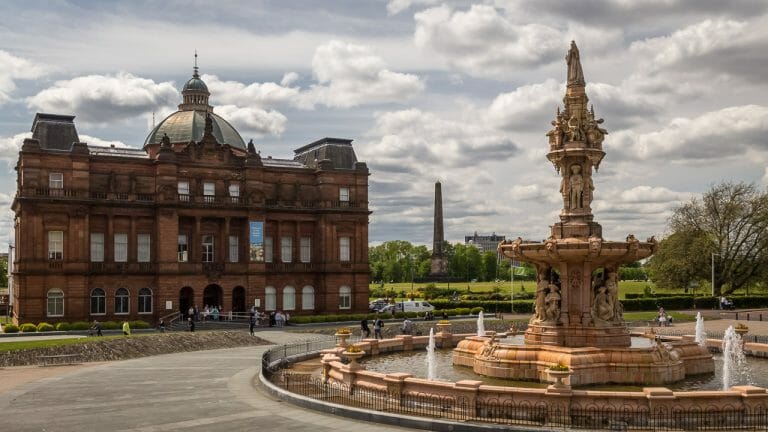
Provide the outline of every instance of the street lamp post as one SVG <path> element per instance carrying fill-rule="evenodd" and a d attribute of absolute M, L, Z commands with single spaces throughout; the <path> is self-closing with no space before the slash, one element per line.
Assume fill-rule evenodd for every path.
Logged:
<path fill-rule="evenodd" d="M 712 297 L 715 297 L 715 256 L 720 256 L 720 254 L 715 253 L 711 253 L 711 293 Z"/>
<path fill-rule="evenodd" d="M 514 313 L 514 300 L 513 302 L 514 296 L 514 261 L 512 258 L 510 261 L 510 282 L 511 280 L 510 290 L 511 312 Z"/>

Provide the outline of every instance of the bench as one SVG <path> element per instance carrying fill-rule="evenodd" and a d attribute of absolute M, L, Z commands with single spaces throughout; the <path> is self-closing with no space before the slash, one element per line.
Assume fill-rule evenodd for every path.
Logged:
<path fill-rule="evenodd" d="M 62 354 L 58 355 L 52 355 L 38 356 L 38 362 L 39 366 L 67 365 L 70 365 L 79 363 L 81 358 L 81 354 Z"/>

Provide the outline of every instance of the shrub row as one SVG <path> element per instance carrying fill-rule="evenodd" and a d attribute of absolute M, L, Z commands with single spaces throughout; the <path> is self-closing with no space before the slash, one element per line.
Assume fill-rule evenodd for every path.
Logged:
<path fill-rule="evenodd" d="M 73 323 L 61 322 L 54 325 L 44 322 L 42 322 L 36 325 L 32 323 L 24 323 L 19 326 L 11 324 L 3 326 L 4 333 L 15 333 L 19 332 L 26 333 L 58 331 L 81 330 L 88 330 L 93 324 L 83 321 Z M 150 324 L 145 321 L 139 320 L 134 321 L 130 321 L 129 324 L 132 329 L 145 329 L 150 328 Z M 103 329 L 107 330 L 112 329 L 122 329 L 122 322 L 108 321 L 101 323 Z"/>

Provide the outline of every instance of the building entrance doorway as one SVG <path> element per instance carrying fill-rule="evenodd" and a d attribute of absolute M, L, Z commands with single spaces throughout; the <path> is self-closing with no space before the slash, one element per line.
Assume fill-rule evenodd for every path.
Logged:
<path fill-rule="evenodd" d="M 184 318 L 190 317 L 188 313 L 189 308 L 193 306 L 194 292 L 191 287 L 185 286 L 180 290 L 179 295 L 179 310 Z"/>
<path fill-rule="evenodd" d="M 232 294 L 232 312 L 245 312 L 246 310 L 245 290 L 242 286 L 238 286 L 233 289 Z"/>
<path fill-rule="evenodd" d="M 210 284 L 204 289 L 203 298 L 203 304 L 211 307 L 215 306 L 220 309 L 222 305 L 222 290 L 220 286 L 215 284 Z"/>

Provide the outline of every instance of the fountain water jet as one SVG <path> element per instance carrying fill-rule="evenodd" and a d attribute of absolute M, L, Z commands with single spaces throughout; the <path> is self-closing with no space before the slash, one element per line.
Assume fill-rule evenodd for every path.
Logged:
<path fill-rule="evenodd" d="M 436 380 L 437 358 L 436 359 L 435 345 L 434 328 L 430 328 L 429 339 L 427 350 L 427 355 L 425 359 L 427 366 L 427 378 L 430 382 Z"/>
<path fill-rule="evenodd" d="M 483 311 L 481 310 L 478 315 L 477 324 L 477 336 L 481 336 L 481 337 L 486 335 L 485 331 L 484 322 L 484 318 Z"/>
<path fill-rule="evenodd" d="M 700 312 L 697 312 L 696 320 L 695 333 L 695 341 L 702 347 L 706 348 L 706 344 L 707 336 L 704 325 L 704 321 L 702 316 Z"/>
<path fill-rule="evenodd" d="M 729 390 L 738 380 L 742 384 L 747 384 L 750 380 L 746 367 L 746 360 L 744 352 L 742 339 L 736 332 L 733 326 L 729 326 L 725 331 L 722 342 L 723 364 L 722 378 L 723 382 L 722 390 Z"/>

